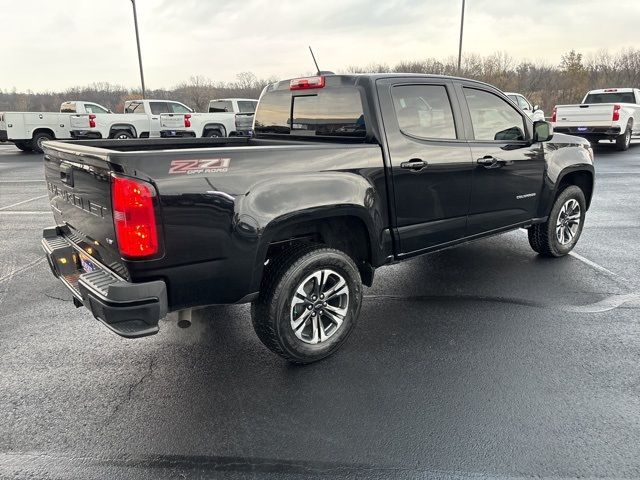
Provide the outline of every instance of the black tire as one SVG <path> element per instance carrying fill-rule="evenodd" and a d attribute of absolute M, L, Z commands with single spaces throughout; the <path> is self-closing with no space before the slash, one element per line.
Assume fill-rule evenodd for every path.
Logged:
<path fill-rule="evenodd" d="M 128 131 L 126 130 L 117 130 L 113 132 L 112 133 L 110 137 L 112 139 L 118 139 L 122 140 L 131 139 L 135 137 Z"/>
<path fill-rule="evenodd" d="M 586 201 L 583 191 L 578 187 L 574 185 L 570 185 L 560 192 L 557 196 L 547 222 L 529 227 L 528 232 L 528 237 L 531 248 L 542 256 L 549 257 L 561 257 L 567 255 L 576 245 L 580 237 L 584 224 L 586 208 Z M 579 216 L 579 223 L 573 237 L 568 242 L 563 244 L 558 237 L 556 231 L 560 220 L 560 216 L 563 206 L 571 200 L 575 200 L 578 204 L 580 209 Z"/>
<path fill-rule="evenodd" d="M 42 142 L 47 141 L 53 140 L 54 137 L 47 133 L 41 132 L 34 135 L 32 139 L 30 145 L 33 152 L 39 153 L 43 153 Z"/>
<path fill-rule="evenodd" d="M 252 305 L 251 312 L 254 329 L 259 338 L 266 347 L 292 363 L 305 364 L 320 360 L 332 354 L 345 342 L 355 325 L 360 312 L 363 288 L 359 271 L 351 258 L 341 251 L 316 245 L 304 245 L 285 251 L 273 260 L 265 269 L 259 297 Z M 343 307 L 347 312 L 339 326 L 323 341 L 313 344 L 304 341 L 297 336 L 308 328 L 304 326 L 295 333 L 292 325 L 294 308 L 292 304 L 297 288 L 313 274 L 328 269 L 341 275 L 348 288 L 348 304 Z M 305 306 L 316 316 L 315 308 L 319 308 L 317 316 L 318 322 L 326 322 L 327 317 L 321 305 L 310 308 L 306 303 L 301 305 L 302 313 L 299 318 L 306 314 Z M 303 324 L 310 326 L 315 335 L 313 319 L 309 317 Z M 328 328 L 333 327 L 332 323 L 328 322 Z"/>
<path fill-rule="evenodd" d="M 616 138 L 616 150 L 621 151 L 625 151 L 629 149 L 631 141 L 632 132 L 632 128 L 631 124 L 628 124 L 625 132 L 620 135 Z"/>
<path fill-rule="evenodd" d="M 224 136 L 223 132 L 219 129 L 215 129 L 211 130 L 207 130 L 205 133 L 204 137 L 211 138 L 213 138 L 224 137 Z"/>
<path fill-rule="evenodd" d="M 27 152 L 31 152 L 34 150 L 29 142 L 21 141 L 17 141 L 13 143 L 16 147 L 22 151 Z"/>

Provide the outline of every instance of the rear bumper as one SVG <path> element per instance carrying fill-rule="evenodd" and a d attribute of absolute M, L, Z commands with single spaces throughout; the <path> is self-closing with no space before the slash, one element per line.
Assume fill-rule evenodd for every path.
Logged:
<path fill-rule="evenodd" d="M 94 268 L 87 272 L 79 260 L 81 249 L 64 236 L 58 226 L 43 230 L 42 246 L 52 272 L 71 292 L 77 306 L 81 304 L 90 310 L 93 316 L 114 332 L 124 337 L 132 338 L 150 335 L 158 333 L 158 321 L 167 314 L 167 299 L 166 284 L 160 280 L 141 283 L 131 283 L 121 278 L 90 256 L 90 261 Z"/>
<path fill-rule="evenodd" d="M 160 138 L 195 138 L 196 136 L 195 132 L 191 131 L 181 130 L 160 130 Z"/>
<path fill-rule="evenodd" d="M 74 139 L 101 139 L 102 137 L 101 133 L 87 130 L 71 130 L 71 137 Z"/>
<path fill-rule="evenodd" d="M 620 126 L 608 127 L 582 127 L 578 126 L 566 127 L 561 126 L 557 127 L 554 126 L 554 132 L 568 134 L 588 138 L 614 138 L 622 134 Z"/>

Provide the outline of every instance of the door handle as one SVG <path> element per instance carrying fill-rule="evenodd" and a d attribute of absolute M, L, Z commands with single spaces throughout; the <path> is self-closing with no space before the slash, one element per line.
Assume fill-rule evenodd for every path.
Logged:
<path fill-rule="evenodd" d="M 487 155 L 487 156 L 482 157 L 477 159 L 477 164 L 482 165 L 487 168 L 493 168 L 498 165 L 499 161 L 499 160 L 492 156 Z"/>
<path fill-rule="evenodd" d="M 411 159 L 410 161 L 406 162 L 402 162 L 400 165 L 401 168 L 410 170 L 415 171 L 419 171 L 426 167 L 428 163 L 420 159 Z"/>

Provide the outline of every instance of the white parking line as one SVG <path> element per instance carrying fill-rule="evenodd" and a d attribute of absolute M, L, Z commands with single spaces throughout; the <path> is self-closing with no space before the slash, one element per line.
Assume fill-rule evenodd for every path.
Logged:
<path fill-rule="evenodd" d="M 619 275 L 596 263 L 572 251 L 569 255 L 591 267 L 598 271 L 599 271 L 613 277 L 620 278 Z"/>
<path fill-rule="evenodd" d="M 11 208 L 33 201 L 43 198 L 47 197 L 46 193 L 45 195 L 43 195 L 26 200 L 9 205 L 8 206 L 0 207 L 0 211 L 5 210 L 7 210 Z"/>
<path fill-rule="evenodd" d="M 11 279 L 14 276 L 24 271 L 37 265 L 45 260 L 45 257 L 41 257 L 25 265 L 20 268 L 13 270 L 7 274 L 1 277 L 0 278 L 0 282 Z"/>
<path fill-rule="evenodd" d="M 0 211 L 0 215 L 19 215 L 23 216 L 28 215 L 36 215 L 51 214 L 51 211 L 25 211 L 14 210 L 10 211 Z"/>

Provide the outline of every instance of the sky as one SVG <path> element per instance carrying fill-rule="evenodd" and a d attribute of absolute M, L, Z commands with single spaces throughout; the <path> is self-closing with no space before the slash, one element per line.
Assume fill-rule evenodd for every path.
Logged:
<path fill-rule="evenodd" d="M 374 63 L 394 64 L 403 60 L 417 60 L 429 57 L 444 58 L 457 55 L 460 23 L 461 0 L 324 0 L 317 2 L 294 0 L 137 0 L 146 88 L 171 87 L 197 74 L 215 81 L 233 81 L 238 73 L 249 71 L 261 78 L 273 77 L 287 78 L 315 71 L 307 47 L 312 44 L 322 70 L 342 71 L 351 65 L 365 66 Z M 3 41 L 0 59 L 0 90 L 53 91 L 104 81 L 129 87 L 140 86 L 131 0 L 0 0 L 0 30 Z M 606 49 L 613 52 L 625 47 L 640 48 L 640 0 L 618 0 L 606 8 L 601 0 L 466 0 L 463 52 L 487 55 L 500 51 L 515 58 L 557 64 L 562 54 L 572 49 L 587 54 Z"/>

